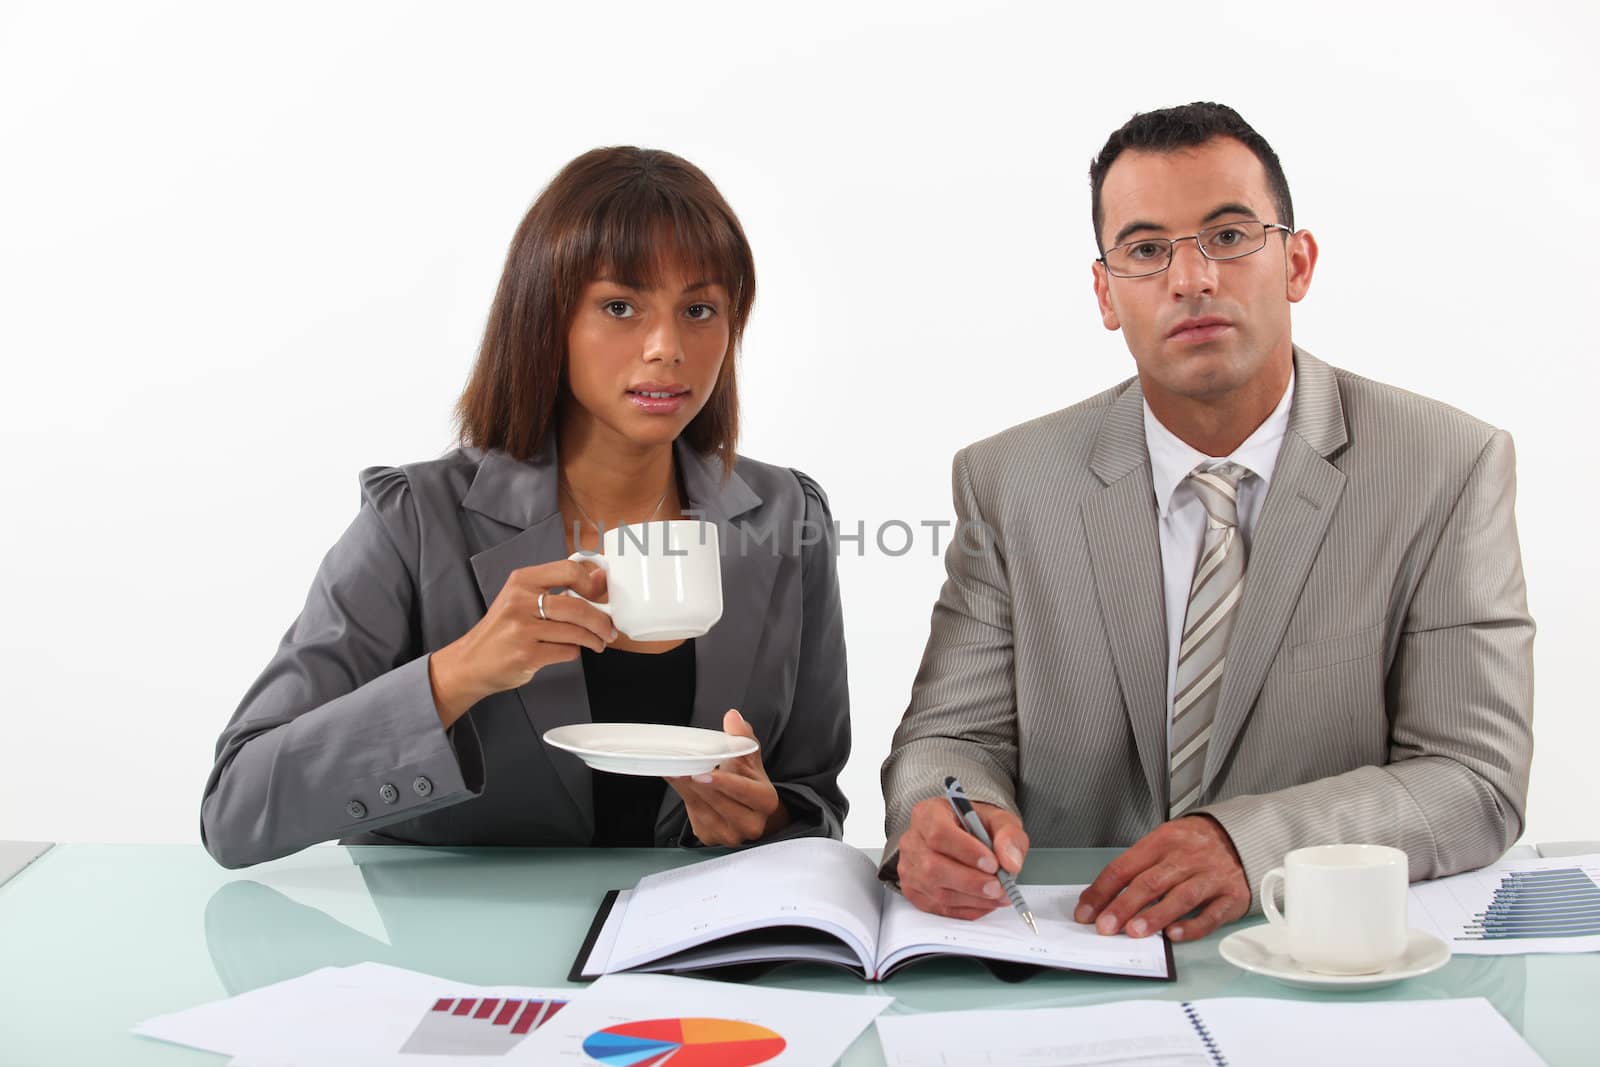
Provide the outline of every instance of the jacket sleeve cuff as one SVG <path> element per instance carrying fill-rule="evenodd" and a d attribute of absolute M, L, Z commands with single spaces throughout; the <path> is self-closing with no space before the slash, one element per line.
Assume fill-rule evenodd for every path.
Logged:
<path fill-rule="evenodd" d="M 806 787 L 774 782 L 774 786 L 781 801 L 789 812 L 791 822 L 783 829 L 760 840 L 762 844 L 799 837 L 829 837 L 837 839 L 842 837 L 842 826 L 829 809 Z"/>
<path fill-rule="evenodd" d="M 447 731 L 438 717 L 428 673 L 428 657 L 423 655 L 369 684 L 367 707 L 377 713 L 363 726 L 372 744 L 372 757 L 365 761 L 370 769 L 355 776 L 330 798 L 338 807 L 338 835 L 373 831 L 390 824 L 411 819 L 480 794 L 485 783 L 480 739 L 468 713 Z"/>
<path fill-rule="evenodd" d="M 1187 814 L 1209 816 L 1217 822 L 1227 834 L 1239 856 L 1250 893 L 1250 914 L 1260 913 L 1261 907 L 1258 892 L 1261 879 L 1266 872 L 1281 863 L 1284 854 L 1272 819 L 1264 810 L 1262 798 L 1257 796 L 1241 796 L 1194 809 Z"/>
<path fill-rule="evenodd" d="M 827 808 L 805 787 L 773 782 L 774 788 L 790 815 L 790 823 L 781 830 L 745 844 L 739 847 L 752 847 L 800 837 L 842 837 L 842 827 Z M 694 833 L 691 822 L 686 817 L 676 843 L 679 847 L 688 848 L 706 847 Z"/>

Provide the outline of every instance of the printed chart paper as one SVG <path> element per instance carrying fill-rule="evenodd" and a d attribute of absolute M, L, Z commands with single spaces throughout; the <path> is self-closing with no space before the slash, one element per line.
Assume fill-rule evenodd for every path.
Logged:
<path fill-rule="evenodd" d="M 355 1061 L 365 1065 L 443 1064 L 462 1056 L 483 1066 L 505 1059 L 532 1033 L 558 1015 L 575 991 L 511 987 L 480 987 L 374 963 L 342 968 L 327 968 L 240 995 L 148 1021 L 135 1028 L 136 1034 L 234 1056 L 233 1067 L 342 1067 Z"/>
<path fill-rule="evenodd" d="M 402 1054 L 423 1055 L 463 1054 L 502 1057 L 517 1046 L 527 1034 L 550 1020 L 569 1003 L 565 996 L 534 996 L 530 997 L 506 996 L 439 998 L 418 1016 L 416 1027 L 398 1051 Z"/>
<path fill-rule="evenodd" d="M 541 1027 L 507 1057 L 507 1062 L 535 1063 L 545 1067 L 656 1067 L 810 1067 L 834 1063 L 893 998 L 884 996 L 812 993 L 657 975 L 607 975 L 582 992 L 555 1019 Z"/>
<path fill-rule="evenodd" d="M 1501 955 L 1600 951 L 1600 855 L 1502 861 L 1474 871 L 1413 885 L 1410 890 L 1409 924 L 1443 938 L 1457 954 Z"/>

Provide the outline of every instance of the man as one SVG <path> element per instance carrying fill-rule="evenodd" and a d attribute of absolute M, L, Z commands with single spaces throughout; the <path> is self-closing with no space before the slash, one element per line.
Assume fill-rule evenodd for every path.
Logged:
<path fill-rule="evenodd" d="M 1391 844 L 1407 851 L 1413 880 L 1444 875 L 1492 862 L 1521 834 L 1531 753 L 1532 637 L 1514 521 L 1514 455 L 1508 435 L 1441 404 L 1332 368 L 1291 343 L 1289 306 L 1306 297 L 1318 256 L 1315 239 L 1295 227 L 1287 184 L 1274 151 L 1232 108 L 1202 103 L 1137 115 L 1109 139 L 1090 171 L 1097 244 L 1093 284 L 1104 326 L 1124 333 L 1138 376 L 1108 392 L 970 446 L 955 456 L 953 478 L 958 519 L 990 529 L 987 552 L 957 537 L 911 701 L 882 772 L 891 853 L 883 870 L 919 908 L 972 919 L 1006 903 L 995 869 L 1020 870 L 1028 846 L 1130 846 L 1082 893 L 1074 916 L 1104 932 L 1192 940 L 1248 913 L 1261 876 L 1294 847 L 1338 841 Z M 939 790 L 945 774 L 960 777 L 995 843 L 989 850 L 959 828 Z M 1385 254 L 1405 254 L 1403 235 L 1388 226 Z"/>

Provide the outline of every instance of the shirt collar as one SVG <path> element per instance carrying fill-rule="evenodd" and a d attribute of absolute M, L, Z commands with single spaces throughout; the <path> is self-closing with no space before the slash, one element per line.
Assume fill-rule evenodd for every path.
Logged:
<path fill-rule="evenodd" d="M 1211 457 L 1193 448 L 1174 434 L 1158 420 L 1145 400 L 1143 407 L 1145 438 L 1151 462 L 1153 486 L 1160 518 L 1168 517 L 1173 495 L 1190 473 L 1198 466 L 1214 467 L 1228 461 L 1240 464 L 1261 480 L 1263 490 L 1271 480 L 1282 439 L 1287 429 L 1294 391 L 1295 375 L 1291 369 L 1291 376 L 1283 395 L 1272 413 L 1229 457 Z"/>

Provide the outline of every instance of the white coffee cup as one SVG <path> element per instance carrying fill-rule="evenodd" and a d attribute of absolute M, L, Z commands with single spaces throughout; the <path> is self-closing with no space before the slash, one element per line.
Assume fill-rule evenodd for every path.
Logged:
<path fill-rule="evenodd" d="M 1378 973 L 1401 956 L 1407 944 L 1408 858 L 1403 850 L 1382 845 L 1342 844 L 1299 848 L 1286 854 L 1283 865 L 1268 871 L 1261 879 L 1259 895 L 1269 923 L 1287 932 L 1289 954 L 1307 970 L 1334 975 Z M 1278 909 L 1273 890 L 1274 881 L 1283 881 L 1286 915 Z"/>
<path fill-rule="evenodd" d="M 611 617 L 620 632 L 639 642 L 687 639 L 704 635 L 722 614 L 721 560 L 718 530 L 714 523 L 690 520 L 669 520 L 625 525 L 606 530 L 601 540 L 603 555 L 575 551 L 568 559 L 594 562 L 607 572 L 608 604 L 586 601 Z"/>

